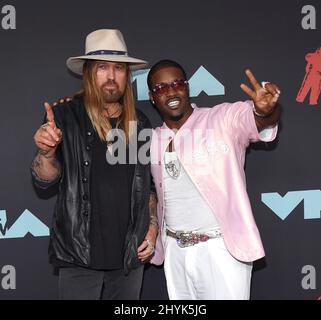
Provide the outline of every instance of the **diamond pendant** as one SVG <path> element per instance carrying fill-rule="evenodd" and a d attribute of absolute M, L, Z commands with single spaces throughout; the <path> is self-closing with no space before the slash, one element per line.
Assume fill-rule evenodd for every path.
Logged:
<path fill-rule="evenodd" d="M 168 162 L 170 163 L 165 164 L 165 168 L 170 177 L 172 177 L 174 179 L 178 179 L 178 176 L 179 178 L 181 168 L 179 162 L 177 162 L 178 166 L 175 165 L 177 164 L 173 161 Z"/>

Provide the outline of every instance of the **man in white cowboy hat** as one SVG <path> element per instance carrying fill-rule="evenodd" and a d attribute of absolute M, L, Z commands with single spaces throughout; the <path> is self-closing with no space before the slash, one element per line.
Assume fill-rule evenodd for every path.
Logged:
<path fill-rule="evenodd" d="M 129 56 L 123 36 L 119 30 L 104 29 L 92 32 L 87 36 L 85 55 L 69 58 L 66 63 L 69 69 L 83 77 L 83 91 L 72 100 L 52 107 L 45 102 L 46 120 L 34 134 L 34 140 L 38 150 L 32 164 L 31 171 L 34 183 L 38 187 L 46 189 L 59 183 L 59 190 L 52 223 L 49 251 L 51 264 L 59 268 L 59 299 L 139 299 L 143 272 L 143 264 L 153 253 L 158 228 L 155 207 L 156 200 L 155 193 L 151 191 L 150 165 L 139 161 L 112 164 L 107 160 L 107 154 L 115 152 L 113 148 L 114 139 L 111 135 L 115 130 L 123 132 L 122 139 L 116 142 L 123 144 L 127 160 L 131 143 L 143 144 L 136 139 L 140 131 L 151 127 L 147 118 L 135 108 L 130 76 L 130 69 L 142 67 L 147 62 Z M 134 130 L 131 124 L 134 120 L 137 125 Z"/>

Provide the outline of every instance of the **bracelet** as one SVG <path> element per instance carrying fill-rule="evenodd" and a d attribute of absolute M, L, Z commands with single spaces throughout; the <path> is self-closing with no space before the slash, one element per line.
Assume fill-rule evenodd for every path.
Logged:
<path fill-rule="evenodd" d="M 270 116 L 270 114 L 267 115 L 262 113 L 258 112 L 255 107 L 255 106 L 254 102 L 252 108 L 254 114 L 259 117 L 264 118 Z"/>
<path fill-rule="evenodd" d="M 156 227 L 158 230 L 158 223 L 157 218 L 154 218 L 154 217 L 150 219 L 150 225 L 152 225 Z"/>

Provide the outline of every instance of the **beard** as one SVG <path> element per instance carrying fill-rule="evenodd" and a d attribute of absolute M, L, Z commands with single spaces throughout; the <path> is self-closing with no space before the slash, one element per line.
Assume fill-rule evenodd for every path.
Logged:
<path fill-rule="evenodd" d="M 100 86 L 100 94 L 105 104 L 106 103 L 114 103 L 119 102 L 121 98 L 122 98 L 124 93 L 119 90 L 119 87 L 116 82 L 110 80 Z M 111 89 L 103 88 L 108 85 L 109 86 L 113 86 L 115 87 Z"/>

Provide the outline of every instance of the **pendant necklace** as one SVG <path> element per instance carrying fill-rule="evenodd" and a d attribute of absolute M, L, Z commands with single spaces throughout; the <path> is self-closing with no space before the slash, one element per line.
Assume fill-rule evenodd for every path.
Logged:
<path fill-rule="evenodd" d="M 181 171 L 181 166 L 180 162 L 177 157 L 175 152 L 175 158 L 174 160 L 172 156 L 170 161 L 168 158 L 170 154 L 174 155 L 174 153 L 167 153 L 167 157 L 165 153 L 165 169 L 169 176 L 175 180 L 179 178 Z"/>
<path fill-rule="evenodd" d="M 121 112 L 121 106 L 122 105 L 118 104 L 118 108 L 111 114 L 110 115 L 107 109 L 105 109 L 105 110 L 108 116 L 106 117 L 111 125 L 112 125 L 111 122 L 112 121 L 120 116 Z M 114 139 L 112 139 L 112 142 L 110 139 L 106 139 L 107 149 L 107 151 L 111 154 L 109 155 L 113 155 L 113 147 Z M 118 113 L 119 112 L 120 112 L 119 116 L 114 118 L 112 117 Z M 117 131 L 117 122 L 115 125 Z M 113 127 L 112 130 L 114 129 Z M 113 138 L 115 137 L 110 137 Z"/>

